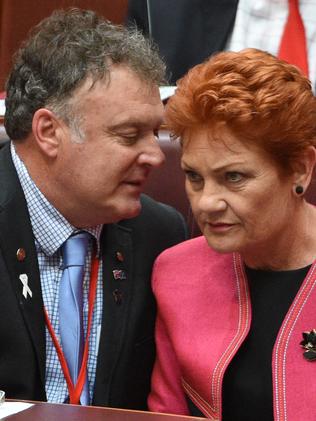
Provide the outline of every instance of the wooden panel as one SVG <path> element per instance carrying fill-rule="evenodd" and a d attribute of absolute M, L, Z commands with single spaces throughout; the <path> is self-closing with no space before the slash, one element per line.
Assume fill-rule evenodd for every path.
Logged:
<path fill-rule="evenodd" d="M 0 0 L 0 91 L 4 89 L 5 81 L 11 68 L 12 56 L 26 37 L 30 29 L 45 17 L 49 16 L 53 10 L 71 7 L 76 7 L 94 10 L 108 19 L 115 23 L 123 23 L 127 12 L 127 0 L 31 0 Z"/>

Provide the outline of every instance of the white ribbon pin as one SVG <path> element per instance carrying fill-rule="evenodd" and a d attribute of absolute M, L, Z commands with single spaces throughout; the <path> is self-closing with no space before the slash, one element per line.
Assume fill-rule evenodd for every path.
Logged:
<path fill-rule="evenodd" d="M 27 298 L 27 293 L 32 299 L 32 292 L 28 285 L 28 276 L 25 274 L 21 274 L 20 273 L 19 278 L 23 285 L 23 289 L 22 293 L 25 298 L 26 300 Z"/>

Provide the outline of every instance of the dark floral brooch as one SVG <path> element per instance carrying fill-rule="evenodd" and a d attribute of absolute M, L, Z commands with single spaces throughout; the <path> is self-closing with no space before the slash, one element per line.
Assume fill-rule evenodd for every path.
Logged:
<path fill-rule="evenodd" d="M 309 361 L 316 361 L 316 329 L 314 329 L 309 332 L 303 332 L 303 341 L 300 342 L 300 344 L 305 350 L 303 354 L 304 358 Z"/>

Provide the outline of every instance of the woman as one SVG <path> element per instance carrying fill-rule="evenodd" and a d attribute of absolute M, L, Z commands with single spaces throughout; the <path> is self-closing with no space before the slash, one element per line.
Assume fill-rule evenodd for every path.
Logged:
<path fill-rule="evenodd" d="M 157 334 L 157 357 L 153 374 L 149 406 L 153 411 L 195 415 L 217 420 L 231 421 L 262 420 L 312 421 L 316 419 L 316 330 L 316 262 L 316 209 L 304 200 L 304 194 L 310 182 L 316 159 L 316 102 L 308 80 L 294 67 L 264 52 L 248 48 L 238 53 L 222 52 L 194 68 L 179 82 L 175 96 L 170 99 L 167 110 L 167 122 L 173 133 L 182 140 L 182 166 L 186 176 L 186 188 L 193 212 L 203 236 L 180 244 L 161 254 L 156 262 L 153 277 L 153 286 L 158 305 Z"/>

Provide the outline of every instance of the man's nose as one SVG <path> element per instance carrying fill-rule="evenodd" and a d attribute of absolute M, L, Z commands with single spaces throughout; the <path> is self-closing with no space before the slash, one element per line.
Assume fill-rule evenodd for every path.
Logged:
<path fill-rule="evenodd" d="M 144 149 L 142 152 L 139 157 L 139 163 L 142 164 L 146 164 L 149 166 L 154 167 L 158 167 L 164 163 L 165 161 L 165 156 L 161 149 L 159 145 L 159 142 L 153 134 L 150 139 L 146 139 L 146 146 L 145 144 Z"/>

